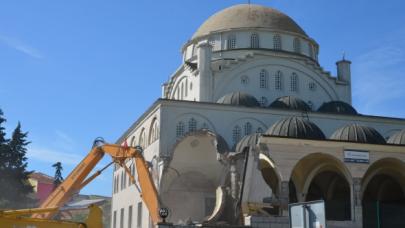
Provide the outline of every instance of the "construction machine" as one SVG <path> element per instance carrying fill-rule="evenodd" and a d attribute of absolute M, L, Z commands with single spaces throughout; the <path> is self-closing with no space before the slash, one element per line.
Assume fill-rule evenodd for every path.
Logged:
<path fill-rule="evenodd" d="M 79 228 L 83 227 L 92 228 L 101 228 L 102 213 L 97 209 L 98 207 L 91 206 L 89 216 L 85 223 L 77 223 L 73 222 L 52 220 L 52 218 L 64 204 L 68 202 L 74 194 L 78 193 L 81 189 L 93 180 L 112 164 L 116 164 L 124 168 L 131 181 L 137 188 L 143 200 L 149 211 L 152 221 L 156 224 L 160 221 L 159 210 L 160 200 L 153 180 L 149 172 L 149 167 L 143 156 L 143 152 L 141 147 L 130 147 L 126 145 L 107 144 L 103 139 L 97 138 L 94 142 L 92 149 L 88 154 L 75 168 L 68 176 L 49 196 L 38 208 L 9 211 L 0 211 L 0 223 L 2 228 L 13 228 L 17 227 L 26 228 L 30 227 L 41 228 L 66 227 Z M 105 154 L 111 155 L 112 161 L 108 165 L 89 176 L 89 175 Z M 134 161 L 138 177 L 138 181 L 136 181 L 130 170 L 125 164 L 130 158 Z"/>

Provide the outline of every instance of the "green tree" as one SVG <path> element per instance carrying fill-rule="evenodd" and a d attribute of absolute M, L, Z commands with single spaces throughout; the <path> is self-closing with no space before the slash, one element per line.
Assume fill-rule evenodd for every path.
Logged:
<path fill-rule="evenodd" d="M 4 207 L 7 203 L 7 201 L 3 194 L 6 190 L 6 186 L 8 185 L 7 181 L 6 172 L 5 173 L 7 165 L 8 167 L 9 154 L 10 152 L 8 143 L 9 141 L 6 137 L 5 129 L 3 125 L 6 121 L 7 120 L 3 117 L 3 113 L 1 109 L 0 110 L 0 194 L 1 192 L 0 196 L 0 208 Z"/>
<path fill-rule="evenodd" d="M 55 168 L 54 183 L 53 181 L 54 187 L 54 188 L 58 187 L 63 181 L 64 180 L 62 176 L 62 172 L 63 168 L 61 162 L 57 162 L 51 166 Z"/>
<path fill-rule="evenodd" d="M 26 147 L 30 142 L 27 141 L 27 132 L 22 132 L 20 123 L 19 122 L 12 134 L 11 140 L 5 138 L 4 128 L 0 126 L 0 193 L 0 207 L 7 208 L 18 208 L 31 206 L 34 202 L 30 194 L 34 191 L 28 180 L 29 176 L 32 172 L 27 172 L 27 159 L 26 155 L 27 151 Z M 2 112 L 0 112 L 0 124 L 4 123 L 5 119 Z"/>

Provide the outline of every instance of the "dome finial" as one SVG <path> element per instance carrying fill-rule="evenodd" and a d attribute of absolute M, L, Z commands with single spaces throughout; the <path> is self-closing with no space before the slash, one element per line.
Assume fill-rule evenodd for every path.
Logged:
<path fill-rule="evenodd" d="M 345 51 L 343 51 L 342 56 L 342 60 L 345 60 L 345 55 L 346 55 Z"/>

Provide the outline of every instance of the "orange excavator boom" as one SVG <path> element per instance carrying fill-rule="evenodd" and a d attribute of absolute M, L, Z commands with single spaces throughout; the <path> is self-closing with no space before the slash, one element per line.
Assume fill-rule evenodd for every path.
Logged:
<path fill-rule="evenodd" d="M 148 166 L 142 154 L 142 149 L 139 147 L 131 147 L 105 143 L 103 139 L 96 139 L 91 150 L 88 154 L 75 168 L 68 176 L 49 196 L 41 205 L 39 208 L 50 208 L 61 207 L 70 200 L 72 196 L 94 179 L 102 172 L 102 170 L 95 172 L 92 176 L 88 177 L 90 173 L 103 157 L 106 153 L 112 157 L 113 162 L 108 165 L 115 163 L 123 167 L 133 183 L 137 184 L 135 179 L 126 165 L 126 161 L 133 158 L 136 165 L 141 196 L 149 211 L 153 222 L 155 223 L 159 222 L 159 216 L 158 212 L 159 208 L 159 199 L 157 191 L 152 178 L 149 172 Z M 57 212 L 53 211 L 43 213 L 36 213 L 32 215 L 32 218 L 50 219 Z"/>

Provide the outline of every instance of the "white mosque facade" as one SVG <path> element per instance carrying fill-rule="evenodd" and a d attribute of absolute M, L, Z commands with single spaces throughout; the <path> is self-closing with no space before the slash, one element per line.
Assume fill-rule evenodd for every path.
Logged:
<path fill-rule="evenodd" d="M 288 204 L 321 199 L 325 201 L 328 227 L 372 227 L 377 223 L 373 220 L 374 202 L 381 202 L 382 218 L 403 225 L 400 216 L 391 212 L 389 208 L 403 208 L 405 204 L 405 119 L 382 117 L 359 114 L 352 106 L 350 61 L 343 59 L 337 62 L 337 74 L 333 75 L 322 68 L 318 61 L 319 45 L 310 37 L 288 16 L 274 9 L 257 5 L 242 4 L 230 7 L 219 12 L 207 19 L 182 49 L 183 63 L 162 86 L 162 95 L 122 136 L 117 142 L 122 143 L 126 140 L 132 146 L 139 145 L 144 148 L 144 156 L 150 164 L 151 173 L 163 204 L 170 209 L 169 221 L 175 224 L 213 224 L 244 225 L 255 227 L 288 227 Z M 153 227 L 147 209 L 123 170 L 117 167 L 113 173 L 112 228 L 133 227 Z M 359 163 L 349 159 L 347 153 L 355 151 L 366 159 Z"/>

